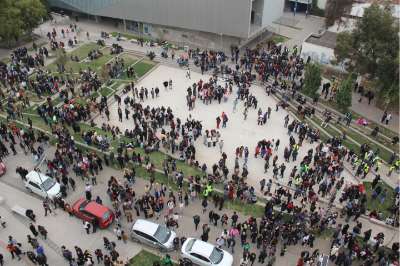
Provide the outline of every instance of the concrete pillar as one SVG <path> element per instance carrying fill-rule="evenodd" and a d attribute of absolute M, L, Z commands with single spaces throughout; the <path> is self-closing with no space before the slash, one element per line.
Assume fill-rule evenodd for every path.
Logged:
<path fill-rule="evenodd" d="M 101 16 L 97 16 L 96 14 L 95 18 L 96 22 L 101 22 L 102 20 Z"/>

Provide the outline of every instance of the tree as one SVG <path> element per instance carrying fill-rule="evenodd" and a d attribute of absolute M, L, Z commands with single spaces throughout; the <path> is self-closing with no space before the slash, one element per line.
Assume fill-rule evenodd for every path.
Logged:
<path fill-rule="evenodd" d="M 393 16 L 394 12 L 394 6 L 387 2 L 385 6 L 381 6 L 375 2 L 369 7 L 364 9 L 363 17 L 356 22 L 356 28 L 351 31 L 346 31 L 342 32 L 337 35 L 337 43 L 334 49 L 334 53 L 337 59 L 335 63 L 340 62 L 344 62 L 347 72 L 358 73 L 363 76 L 367 75 L 370 80 L 378 77 L 378 87 L 381 91 L 382 95 L 394 99 L 398 97 L 399 85 L 399 78 L 398 74 L 399 64 L 399 49 L 399 35 L 398 37 L 399 27 L 394 20 Z"/>
<path fill-rule="evenodd" d="M 338 107 L 343 110 L 343 112 L 347 113 L 348 111 L 348 107 L 351 107 L 352 105 L 352 96 L 353 86 L 351 82 L 351 75 L 350 75 L 347 80 L 344 81 L 341 86 L 339 90 L 336 94 L 336 102 Z"/>
<path fill-rule="evenodd" d="M 66 54 L 63 50 L 64 49 L 58 49 L 54 51 L 55 59 L 56 64 L 62 69 L 67 61 L 68 61 L 68 58 Z M 57 70 L 60 72 L 62 72 L 59 69 Z"/>
<path fill-rule="evenodd" d="M 84 30 L 81 28 L 77 28 L 76 30 L 76 34 L 78 37 L 79 42 L 80 40 L 80 36 L 81 34 Z"/>
<path fill-rule="evenodd" d="M 338 25 L 338 30 L 341 24 L 346 25 L 346 21 L 343 20 L 343 15 L 346 14 L 350 14 L 355 0 L 327 0 L 325 7 L 325 27 L 327 28 L 333 26 L 336 22 Z"/>
<path fill-rule="evenodd" d="M 23 22 L 20 19 L 20 10 L 16 9 L 9 0 L 2 0 L 0 3 L 0 35 L 1 39 L 5 42 L 7 48 L 9 48 L 11 44 L 11 39 L 15 36 L 20 36 L 23 31 L 20 27 L 21 27 Z"/>
<path fill-rule="evenodd" d="M 322 83 L 322 77 L 321 79 L 322 72 L 321 65 L 316 59 L 315 61 L 311 61 L 307 67 L 304 80 L 305 89 L 304 90 L 307 94 L 313 97 L 320 87 Z"/>
<path fill-rule="evenodd" d="M 46 11 L 46 17 L 48 17 L 50 15 L 51 11 L 51 0 L 40 0 L 40 1 L 43 5 Z"/>
<path fill-rule="evenodd" d="M 38 0 L 13 0 L 13 3 L 14 7 L 20 10 L 21 19 L 23 23 L 21 27 L 30 37 L 33 41 L 33 30 L 39 26 L 40 17 L 41 18 L 46 16 L 46 10 L 42 3 Z"/>

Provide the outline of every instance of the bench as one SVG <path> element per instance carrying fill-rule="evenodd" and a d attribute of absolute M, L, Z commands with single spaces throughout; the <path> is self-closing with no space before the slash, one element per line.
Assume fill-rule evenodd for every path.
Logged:
<path fill-rule="evenodd" d="M 26 216 L 26 209 L 18 205 L 16 205 L 12 207 L 12 211 L 23 216 L 27 218 L 30 218 Z"/>
<path fill-rule="evenodd" d="M 120 41 L 126 41 L 129 40 L 125 37 L 119 37 L 120 39 Z M 116 38 L 117 40 L 117 37 Z"/>
<path fill-rule="evenodd" d="M 370 217 L 370 222 L 373 223 L 374 223 L 387 228 L 398 230 L 399 229 L 394 228 L 394 227 L 387 224 L 386 225 L 386 221 L 382 221 L 377 219 L 371 218 Z"/>
<path fill-rule="evenodd" d="M 131 39 L 130 41 L 133 43 L 137 43 L 138 42 L 137 39 Z"/>

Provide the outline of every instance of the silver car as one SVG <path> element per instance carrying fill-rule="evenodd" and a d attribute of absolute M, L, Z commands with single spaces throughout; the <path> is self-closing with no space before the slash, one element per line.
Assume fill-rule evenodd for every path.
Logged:
<path fill-rule="evenodd" d="M 137 219 L 133 226 L 131 230 L 131 234 L 133 241 L 139 242 L 155 248 L 161 250 L 159 251 L 165 252 L 173 250 L 173 241 L 176 236 L 176 233 L 156 223 L 141 219 Z"/>

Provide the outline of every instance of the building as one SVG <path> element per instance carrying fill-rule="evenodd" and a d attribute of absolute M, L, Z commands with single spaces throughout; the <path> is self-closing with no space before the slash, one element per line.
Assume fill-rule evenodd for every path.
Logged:
<path fill-rule="evenodd" d="M 52 6 L 63 10 L 67 13 L 80 16 L 85 15 L 90 19 L 99 22 L 106 18 L 122 19 L 125 30 L 131 30 L 133 35 L 143 34 L 145 38 L 153 39 L 160 38 L 182 46 L 187 45 L 191 48 L 199 47 L 217 50 L 223 47 L 226 51 L 232 43 L 242 47 L 266 30 L 267 26 L 282 16 L 284 7 L 284 0 L 145 0 L 52 0 Z"/>
<path fill-rule="evenodd" d="M 305 62 L 308 58 L 310 56 L 313 60 L 317 60 L 326 65 L 332 67 L 329 62 L 335 58 L 334 53 L 334 48 L 336 45 L 336 33 L 320 29 L 319 33 L 312 33 L 307 36 L 303 42 L 300 56 L 302 57 Z M 334 67 L 341 70 L 343 65 L 340 61 L 338 66 Z"/>

